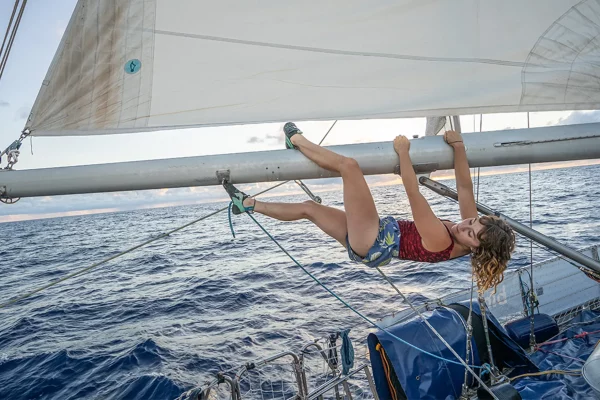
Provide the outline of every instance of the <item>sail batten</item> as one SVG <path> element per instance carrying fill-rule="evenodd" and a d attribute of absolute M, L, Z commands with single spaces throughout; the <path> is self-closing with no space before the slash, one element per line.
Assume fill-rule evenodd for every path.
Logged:
<path fill-rule="evenodd" d="M 478 3 L 449 0 L 417 4 L 411 1 L 373 3 L 365 0 L 304 1 L 282 4 L 274 0 L 251 4 L 224 0 L 218 3 L 195 0 L 80 0 L 38 97 L 26 128 L 40 136 L 113 134 L 209 126 L 250 124 L 294 120 L 374 119 L 505 112 L 598 109 L 600 105 L 600 0 L 543 0 Z"/>

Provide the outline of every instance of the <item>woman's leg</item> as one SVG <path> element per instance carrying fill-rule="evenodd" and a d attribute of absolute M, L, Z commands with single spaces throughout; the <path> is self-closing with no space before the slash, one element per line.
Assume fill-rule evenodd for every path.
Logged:
<path fill-rule="evenodd" d="M 291 137 L 292 143 L 308 158 L 323 168 L 340 173 L 343 181 L 345 216 L 349 242 L 353 250 L 361 256 L 365 256 L 374 243 L 379 232 L 379 216 L 372 195 L 356 160 L 337 154 L 311 142 L 302 135 L 296 134 Z"/>
<path fill-rule="evenodd" d="M 256 201 L 252 198 L 249 198 L 244 201 L 244 206 L 248 207 L 254 205 L 254 211 L 281 221 L 293 221 L 303 219 L 308 219 L 320 228 L 324 232 L 338 241 L 345 247 L 346 243 L 345 239 L 347 234 L 346 221 L 346 216 L 344 212 L 335 208 L 325 206 L 309 200 L 302 203 L 281 203 Z"/>

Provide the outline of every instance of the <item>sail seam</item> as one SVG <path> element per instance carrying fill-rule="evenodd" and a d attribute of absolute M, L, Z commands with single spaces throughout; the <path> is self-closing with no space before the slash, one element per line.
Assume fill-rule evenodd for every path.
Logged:
<path fill-rule="evenodd" d="M 98 34 L 100 31 L 100 20 L 99 22 L 100 14 L 100 2 L 96 2 L 96 20 L 95 24 L 96 34 L 96 44 L 94 54 L 94 63 L 91 78 L 94 83 L 96 79 L 96 74 L 98 62 L 98 53 L 100 42 L 98 38 Z M 91 93 L 91 99 L 89 104 L 90 106 L 90 118 L 88 118 L 87 128 L 89 129 L 91 125 L 92 120 L 91 115 L 92 114 L 91 110 L 94 100 L 94 96 L 96 92 L 97 85 L 93 85 Z"/>
<path fill-rule="evenodd" d="M 575 63 L 575 62 L 579 57 L 582 51 L 586 49 L 588 45 L 598 38 L 600 35 L 599 33 L 592 38 L 589 39 L 582 48 L 576 55 L 572 61 L 571 66 L 569 70 L 569 75 L 565 86 L 563 99 L 566 100 L 567 98 L 568 93 L 568 89 L 571 87 L 577 87 L 579 86 L 573 85 L 574 86 L 569 86 L 570 81 L 573 74 L 573 67 Z M 587 96 L 587 97 L 591 99 L 591 96 Z M 586 87 L 583 88 L 587 88 L 587 85 Z"/>
<path fill-rule="evenodd" d="M 119 102 L 120 103 L 119 117 L 116 122 L 116 129 L 120 128 L 123 122 L 121 119 L 123 111 L 124 94 L 125 80 L 125 73 L 121 72 L 122 77 L 121 78 L 121 94 Z M 127 26 L 125 28 L 125 36 L 123 45 L 123 49 L 122 54 L 127 54 L 129 35 L 130 37 L 130 28 L 129 26 L 130 22 L 131 2 L 128 3 L 126 22 Z"/>
<path fill-rule="evenodd" d="M 253 41 L 238 39 L 205 35 L 178 32 L 161 30 L 154 30 L 154 34 L 183 37 L 204 40 L 222 42 L 254 46 L 276 48 L 282 49 L 321 53 L 340 55 L 368 57 L 383 58 L 419 61 L 446 62 L 459 62 L 489 64 L 521 68 L 527 65 L 523 62 L 511 61 L 493 59 L 475 58 L 432 57 L 387 53 L 365 52 L 352 51 L 302 46 Z"/>

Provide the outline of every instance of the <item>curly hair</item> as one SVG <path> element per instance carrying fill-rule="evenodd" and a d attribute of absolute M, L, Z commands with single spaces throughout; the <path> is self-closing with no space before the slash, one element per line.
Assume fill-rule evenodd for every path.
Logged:
<path fill-rule="evenodd" d="M 478 288 L 482 292 L 492 287 L 496 288 L 504 279 L 504 272 L 515 247 L 515 235 L 512 229 L 506 222 L 495 216 L 482 216 L 479 220 L 483 227 L 481 231 L 477 235 L 480 245 L 472 251 L 471 262 Z"/>

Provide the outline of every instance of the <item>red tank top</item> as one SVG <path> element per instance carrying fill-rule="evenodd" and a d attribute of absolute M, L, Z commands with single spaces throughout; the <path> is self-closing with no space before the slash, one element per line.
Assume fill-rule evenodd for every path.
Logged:
<path fill-rule="evenodd" d="M 400 233 L 400 240 L 399 259 L 433 263 L 449 260 L 454 246 L 454 239 L 447 249 L 437 252 L 432 252 L 425 249 L 422 243 L 422 238 L 418 231 L 414 222 L 405 220 L 398 220 L 398 222 Z M 452 239 L 448 228 L 444 224 L 451 239 Z"/>

